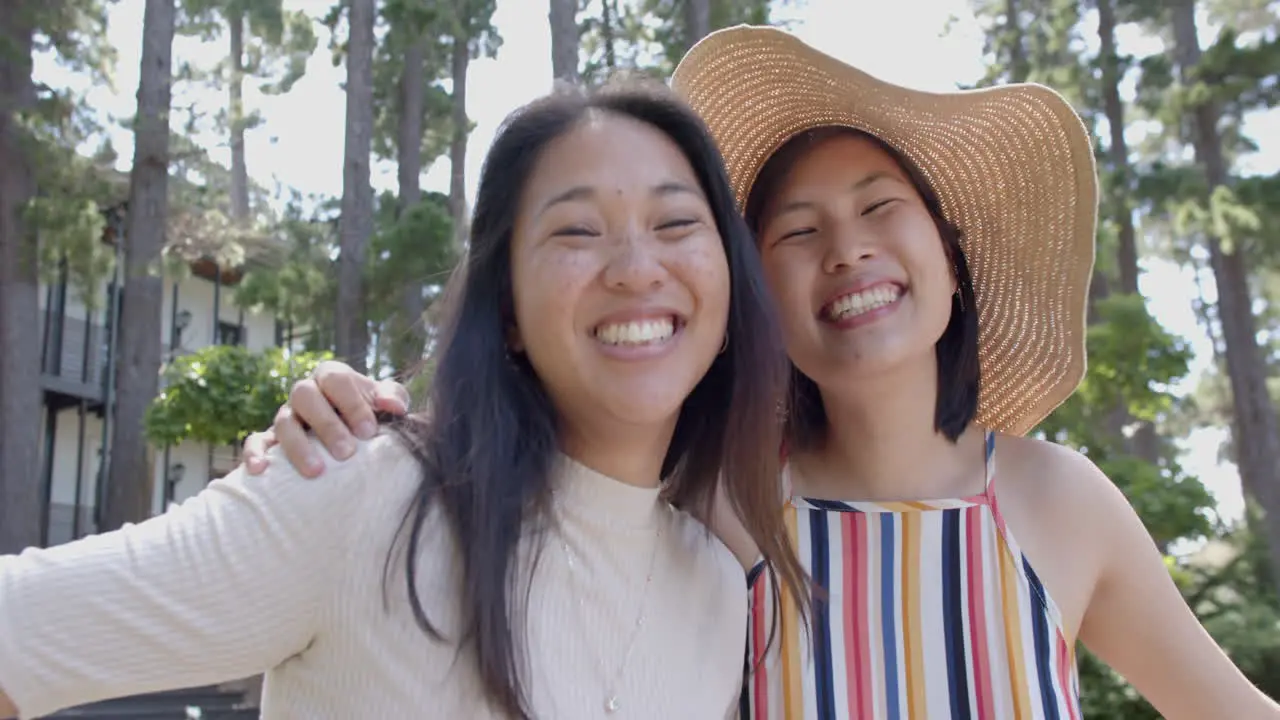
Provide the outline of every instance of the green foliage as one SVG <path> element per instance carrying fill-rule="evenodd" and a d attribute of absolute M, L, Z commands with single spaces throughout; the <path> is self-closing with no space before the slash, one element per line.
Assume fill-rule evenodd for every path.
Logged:
<path fill-rule="evenodd" d="M 95 307 L 100 296 L 99 289 L 114 267 L 114 248 L 103 243 L 108 210 L 120 204 L 127 196 L 127 179 L 96 158 L 85 157 L 76 151 L 77 144 L 87 138 L 88 129 L 76 126 L 72 118 L 84 110 L 77 110 L 64 116 L 64 122 L 33 122 L 29 127 L 29 148 L 33 155 L 38 192 L 24 210 L 24 219 L 35 231 L 39 240 L 40 266 L 46 280 L 51 280 L 55 269 L 64 258 L 67 263 L 68 279 L 86 306 Z"/>
<path fill-rule="evenodd" d="M 276 228 L 275 240 L 284 252 L 278 262 L 258 265 L 249 269 L 237 290 L 235 302 L 248 309 L 271 312 L 282 325 L 306 332 L 304 346 L 312 350 L 329 350 L 332 342 L 333 315 L 336 301 L 336 278 L 332 261 L 337 245 L 337 201 L 330 200 L 309 212 L 303 208 L 301 200 L 296 197 L 286 208 Z"/>
<path fill-rule="evenodd" d="M 430 324 L 427 314 L 457 260 L 453 239 L 453 224 L 446 195 L 427 192 L 419 203 L 401 212 L 397 198 L 389 192 L 381 198 L 376 219 L 377 231 L 371 243 L 366 276 L 366 311 L 380 338 L 379 356 L 394 372 L 410 372 L 421 363 L 424 353 L 423 338 L 412 331 L 426 324 L 430 336 Z M 404 292 L 421 292 L 424 299 L 422 316 L 406 317 L 402 299 Z"/>
<path fill-rule="evenodd" d="M 251 352 L 240 346 L 215 345 L 178 358 L 164 370 L 164 389 L 147 410 L 144 432 L 154 445 L 170 445 L 190 440 L 219 445 L 237 443 L 251 432 L 271 425 L 277 409 L 286 402 L 292 384 L 308 375 L 318 363 L 330 358 L 329 353 L 308 353 L 289 355 L 278 347 L 259 353 Z"/>
<path fill-rule="evenodd" d="M 587 85 L 600 85 L 618 72 L 647 74 L 655 78 L 666 78 L 664 68 L 675 65 L 654 41 L 654 35 L 662 29 L 653 27 L 663 20 L 646 16 L 637 3 L 617 0 L 602 0 L 599 14 L 588 14 L 580 20 L 580 54 L 582 58 L 581 81 Z"/>
<path fill-rule="evenodd" d="M 397 310 L 398 291 L 407 284 L 426 287 L 442 285 L 458 259 L 452 243 L 452 225 L 447 196 L 432 192 L 425 194 L 420 202 L 396 217 L 398 200 L 393 194 L 385 193 L 378 204 L 377 231 L 371 242 L 365 288 L 369 293 L 366 303 L 371 319 L 387 318 Z"/>
<path fill-rule="evenodd" d="M 20 137 L 35 174 L 36 195 L 23 210 L 24 220 L 37 236 L 41 271 L 47 280 L 64 259 L 67 264 L 69 280 L 87 306 L 94 306 L 101 282 L 111 273 L 114 259 L 112 249 L 102 243 L 106 212 L 127 198 L 127 179 L 111 170 L 112 157 L 108 148 L 92 158 L 78 152 L 100 134 L 101 128 L 94 112 L 76 92 L 36 82 L 35 105 L 18 117 Z M 110 83 L 118 53 L 105 39 L 109 2 L 98 0 L 69 0 L 58 3 L 28 3 L 35 15 L 34 53 L 52 55 L 61 66 L 101 83 Z M 14 49 L 0 46 L 3 61 L 21 60 L 7 57 Z"/>
<path fill-rule="evenodd" d="M 1037 429 L 1051 439 L 1082 449 L 1126 495 L 1160 546 L 1167 546 L 1176 540 L 1203 537 L 1211 531 L 1206 513 L 1214 502 L 1198 479 L 1186 476 L 1173 458 L 1166 457 L 1159 466 L 1130 454 L 1126 437 L 1117 435 L 1114 420 L 1119 409 L 1126 409 L 1128 418 L 1158 423 L 1174 409 L 1175 401 L 1168 387 L 1186 375 L 1192 351 L 1184 341 L 1169 334 L 1147 312 L 1143 299 L 1135 295 L 1114 295 L 1096 302 L 1095 317 L 1088 330 L 1089 373 L 1078 391 Z"/>
<path fill-rule="evenodd" d="M 1081 713 L 1084 718 L 1103 720 L 1161 720 L 1161 716 L 1122 678 L 1088 651 L 1081 648 L 1078 657 L 1081 693 Z"/>
<path fill-rule="evenodd" d="M 302 335 L 304 346 L 312 350 L 330 350 L 337 285 L 333 261 L 337 246 L 337 201 L 326 201 L 308 212 L 297 198 L 289 204 L 277 228 L 276 242 L 285 249 L 278 262 L 251 266 L 237 291 L 236 302 L 247 308 L 274 313 L 278 320 Z M 398 215 L 398 197 L 388 192 L 378 198 L 375 216 L 376 229 L 366 256 L 365 304 L 366 319 L 377 335 L 387 335 L 388 347 L 379 348 L 380 354 L 395 355 L 399 349 L 390 322 L 398 311 L 399 292 L 408 285 L 422 287 L 430 300 L 434 298 L 458 259 L 452 244 L 452 223 L 446 196 L 428 191 L 417 205 Z"/>
<path fill-rule="evenodd" d="M 1179 562 L 1168 561 L 1173 578 L 1202 624 L 1250 680 L 1271 697 L 1280 696 L 1280 614 L 1272 587 L 1265 543 L 1247 524 L 1214 540 L 1203 552 Z M 1083 717 L 1106 720 L 1157 720 L 1161 716 L 1116 674 L 1088 652 L 1081 652 L 1079 665 L 1081 680 Z M 1258 522 L 1257 513 L 1253 511 L 1250 524 Z"/>
<path fill-rule="evenodd" d="M 61 2 L 27 3 L 36 12 L 35 23 L 36 30 L 34 48 L 37 53 L 46 52 L 53 53 L 61 64 L 75 72 L 87 75 L 96 82 L 109 82 L 113 75 L 117 54 L 116 49 L 105 41 L 109 7 L 115 0 L 62 0 Z"/>
<path fill-rule="evenodd" d="M 660 46 L 662 63 L 656 70 L 668 76 L 691 44 L 685 16 L 685 0 L 640 0 L 640 10 L 644 15 L 652 17 L 652 40 Z M 771 5 L 779 6 L 793 3 L 770 2 L 770 0 L 710 0 L 710 30 L 714 30 L 741 24 L 763 25 L 770 23 Z"/>
<path fill-rule="evenodd" d="M 449 76 L 449 50 L 451 42 L 444 33 L 452 16 L 437 4 L 418 0 L 390 0 L 382 5 L 382 18 L 386 30 L 374 54 L 373 74 L 375 115 L 374 122 L 373 153 L 381 159 L 395 159 L 398 146 L 398 127 L 402 107 L 400 86 L 406 48 L 415 42 L 422 42 L 425 50 L 423 74 L 424 92 L 422 152 L 423 166 L 428 166 L 447 151 L 453 132 L 451 95 L 443 88 L 441 81 Z"/>
<path fill-rule="evenodd" d="M 685 13 L 685 0 L 604 0 L 597 2 L 582 1 L 581 8 L 585 13 L 580 21 L 580 40 L 583 63 L 582 80 L 588 84 L 599 84 L 615 72 L 637 72 L 664 80 L 669 76 L 690 45 Z M 783 7 L 802 5 L 804 0 L 709 0 L 709 27 L 711 31 L 740 24 L 762 25 L 771 23 L 771 11 Z"/>
<path fill-rule="evenodd" d="M 1248 222 L 1239 222 L 1239 228 L 1250 242 L 1250 257 L 1261 263 L 1267 268 L 1280 268 L 1280 236 L 1274 229 L 1280 226 L 1280 173 L 1272 175 L 1241 178 L 1232 186 L 1232 200 L 1239 205 L 1242 211 L 1240 217 Z M 1271 297 L 1273 301 L 1280 298 Z"/>
<path fill-rule="evenodd" d="M 183 21 L 179 29 L 182 34 L 199 38 L 207 42 L 218 40 L 227 32 L 229 22 L 243 22 L 245 27 L 244 40 L 244 55 L 241 59 L 241 69 L 246 78 L 260 80 L 260 91 L 270 94 L 287 93 L 304 74 L 307 62 L 316 49 L 317 41 L 312 20 L 305 12 L 284 10 L 282 0 L 180 0 Z M 215 87 L 223 87 L 230 79 L 230 61 L 224 61 L 211 78 Z"/>
<path fill-rule="evenodd" d="M 1280 87 L 1273 80 L 1280 72 L 1280 38 L 1264 37 L 1252 43 L 1246 42 L 1235 27 L 1224 27 L 1215 42 L 1205 50 L 1194 74 L 1196 82 L 1206 97 L 1224 105 L 1228 112 L 1270 108 L 1280 103 Z"/>
<path fill-rule="evenodd" d="M 468 44 L 470 57 L 494 57 L 503 41 L 491 21 L 496 7 L 494 0 L 467 0 L 450 5 L 421 0 L 387 0 L 380 4 L 379 44 L 374 53 L 373 77 L 375 113 L 374 120 L 373 153 L 381 159 L 390 159 L 396 156 L 400 105 L 400 83 L 405 49 L 412 43 L 426 36 L 423 80 L 425 84 L 422 156 L 424 168 L 447 151 L 454 134 L 452 113 L 453 96 L 445 91 L 440 81 L 451 77 L 450 53 L 455 38 L 460 37 Z M 320 20 L 331 32 L 330 51 L 333 64 L 338 67 L 345 59 L 346 34 L 342 29 L 346 16 L 346 3 L 338 2 Z M 473 127 L 468 123 L 468 134 Z"/>
<path fill-rule="evenodd" d="M 1183 85 L 1170 52 L 1139 58 L 1117 57 L 1116 74 L 1100 72 L 1108 59 L 1086 57 L 1097 45 L 1096 4 L 1075 0 L 976 0 L 972 4 L 987 35 L 988 73 L 979 84 L 1027 80 L 1049 83 L 1075 103 L 1095 136 L 1110 217 L 1134 209 L 1143 246 L 1169 259 L 1201 269 L 1206 259 L 1204 240 L 1211 235 L 1266 265 L 1251 268 L 1259 296 L 1267 300 L 1259 326 L 1280 339 L 1280 313 L 1271 310 L 1280 300 L 1280 242 L 1274 229 L 1280 225 L 1280 178 L 1238 178 L 1211 193 L 1203 169 L 1189 158 L 1193 111 L 1207 102 L 1221 109 L 1227 163 L 1254 146 L 1242 133 L 1244 112 L 1277 105 L 1276 78 L 1280 73 L 1276 3 L 1265 0 L 1203 0 L 1197 4 L 1222 31 L 1204 51 L 1202 63 Z M 1171 574 L 1205 626 L 1245 673 L 1269 694 L 1280 696 L 1280 624 L 1265 544 L 1247 525 L 1227 530 L 1214 521 L 1213 500 L 1201 483 L 1181 469 L 1171 438 L 1198 425 L 1230 426 L 1231 406 L 1225 374 L 1216 366 L 1203 378 L 1193 398 L 1175 398 L 1170 387 L 1187 375 L 1191 352 L 1186 342 L 1165 332 L 1149 315 L 1141 297 L 1093 297 L 1088 335 L 1089 372 L 1079 391 L 1041 425 L 1039 432 L 1088 454 L 1125 494 L 1158 544 L 1167 550 L 1200 540 L 1228 552 L 1168 560 Z M 1124 680 L 1083 649 L 1079 657 L 1084 717 L 1106 720 L 1146 720 L 1160 717 Z M 1136 96 L 1125 114 L 1145 132 L 1131 134 L 1128 168 L 1114 168 L 1100 124 L 1105 77 L 1136 85 Z M 1172 46 L 1170 6 L 1160 0 L 1111 0 L 1122 40 L 1136 30 Z M 1113 287 L 1118 267 L 1116 229 L 1104 221 L 1098 234 L 1098 277 Z M 1165 435 L 1154 437 L 1154 447 L 1140 446 L 1130 434 L 1138 421 L 1148 421 Z M 1216 320 L 1210 305 L 1201 302 L 1205 320 Z"/>
<path fill-rule="evenodd" d="M 984 86 L 1005 82 L 1038 82 L 1050 85 L 1064 94 L 1078 107 L 1084 106 L 1082 92 L 1088 88 L 1082 82 L 1085 72 L 1082 41 L 1080 35 L 1081 9 L 1077 0 L 1018 0 L 1015 4 L 1004 0 L 979 0 L 975 5 L 975 14 L 987 30 L 984 52 L 988 59 L 988 73 L 978 84 Z M 1006 13 L 1010 6 L 1016 7 L 1016 15 L 1011 19 Z"/>
<path fill-rule="evenodd" d="M 1124 401 L 1131 415 L 1138 419 L 1154 421 L 1171 407 L 1172 399 L 1168 387 L 1186 375 L 1192 352 L 1187 343 L 1164 330 L 1147 312 L 1144 299 L 1136 295 L 1114 295 L 1097 302 L 1095 306 L 1099 321 L 1089 328 L 1087 341 L 1090 361 L 1090 370 L 1087 387 L 1077 395 L 1083 402 L 1111 406 Z"/>

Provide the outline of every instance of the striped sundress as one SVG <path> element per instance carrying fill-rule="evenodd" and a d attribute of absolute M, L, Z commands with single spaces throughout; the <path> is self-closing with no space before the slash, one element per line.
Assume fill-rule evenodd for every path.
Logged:
<path fill-rule="evenodd" d="M 741 718 L 755 720 L 960 720 L 1080 720 L 1076 658 L 1058 610 L 1005 525 L 994 496 L 995 436 L 986 434 L 986 482 L 983 494 L 963 499 L 872 503 L 793 499 L 787 510 L 787 523 L 802 563 L 828 599 L 815 599 L 812 642 L 800 624 L 793 602 L 785 593 L 776 638 L 768 643 L 775 612 L 768 575 L 757 567 L 750 576 L 751 626 L 748 633 L 747 674 L 740 705 Z"/>

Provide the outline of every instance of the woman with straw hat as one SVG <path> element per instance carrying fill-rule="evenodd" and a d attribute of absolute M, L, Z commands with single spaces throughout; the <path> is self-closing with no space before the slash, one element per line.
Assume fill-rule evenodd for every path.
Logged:
<path fill-rule="evenodd" d="M 762 255 L 794 367 L 786 476 L 794 490 L 787 513 L 802 560 L 819 588 L 809 643 L 784 595 L 780 642 L 768 645 L 768 629 L 776 613 L 757 582 L 750 645 L 755 672 L 743 694 L 755 717 L 958 718 L 1080 717 L 1074 647 L 1077 638 L 1125 677 L 1167 718 L 1278 717 L 1280 711 L 1229 662 L 1184 603 L 1149 535 L 1123 495 L 1087 458 L 1062 446 L 1023 437 L 1074 391 L 1085 371 L 1086 303 L 1095 245 L 1097 184 L 1090 137 L 1069 104 L 1050 89 L 1028 84 L 941 94 L 917 92 L 882 82 L 775 29 L 742 27 L 712 34 L 685 56 L 671 82 L 712 128 Z"/>
<path fill-rule="evenodd" d="M 1028 84 L 941 95 L 912 91 L 874 79 L 773 28 L 739 27 L 713 33 L 688 52 L 671 81 L 708 123 L 724 154 L 737 198 L 755 232 L 794 368 L 788 430 L 786 517 L 794 543 L 816 587 L 810 624 L 791 595 L 774 602 L 771 584 L 756 568 L 750 573 L 753 611 L 742 715 L 757 718 L 1080 718 L 1074 644 L 1079 638 L 1170 718 L 1280 718 L 1280 708 L 1255 689 L 1206 634 L 1175 588 L 1154 544 L 1125 498 L 1084 455 L 1024 436 L 1075 390 L 1085 370 L 1085 308 L 1096 230 L 1097 183 L 1088 134 L 1068 103 L 1049 89 Z M 355 424 L 376 403 L 391 410 L 392 390 L 333 367 L 295 392 L 294 410 L 332 438 L 340 434 L 331 401 Z M 709 523 L 746 565 L 758 554 L 723 503 Z M 274 428 L 294 462 L 302 462 L 300 425 L 287 420 Z M 250 447 L 256 464 L 270 437 L 257 437 Z"/>

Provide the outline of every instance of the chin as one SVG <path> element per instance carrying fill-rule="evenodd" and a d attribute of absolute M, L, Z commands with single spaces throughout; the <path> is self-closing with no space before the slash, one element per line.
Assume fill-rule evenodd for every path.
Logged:
<path fill-rule="evenodd" d="M 919 353 L 901 348 L 880 346 L 871 348 L 846 346 L 838 348 L 826 348 L 821 351 L 807 353 L 804 361 L 795 363 L 797 369 L 820 386 L 838 386 L 847 384 L 851 379 L 858 379 L 890 373 L 917 361 Z M 930 358 L 933 348 L 929 348 Z"/>
<path fill-rule="evenodd" d="M 620 424 L 640 428 L 652 427 L 656 430 L 673 426 L 689 394 L 670 391 L 652 390 L 647 392 L 627 393 L 610 397 L 602 403 L 608 415 Z"/>

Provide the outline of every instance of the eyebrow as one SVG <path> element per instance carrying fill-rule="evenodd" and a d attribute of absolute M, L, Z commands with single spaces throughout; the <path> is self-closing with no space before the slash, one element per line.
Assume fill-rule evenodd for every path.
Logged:
<path fill-rule="evenodd" d="M 581 185 L 573 187 L 552 197 L 544 203 L 538 211 L 538 215 L 543 214 L 552 207 L 558 204 L 587 200 L 593 198 L 598 194 L 596 188 L 592 186 Z M 665 181 L 651 187 L 651 194 L 657 196 L 666 196 L 676 194 L 691 194 L 703 200 L 703 193 L 694 187 L 680 181 Z"/>
<path fill-rule="evenodd" d="M 869 174 L 852 184 L 849 189 L 853 192 L 859 191 L 881 180 L 889 180 L 901 183 L 901 180 L 886 170 L 879 170 Z M 807 200 L 795 200 L 782 205 L 769 215 L 776 217 L 797 210 L 814 208 L 815 203 Z"/>

